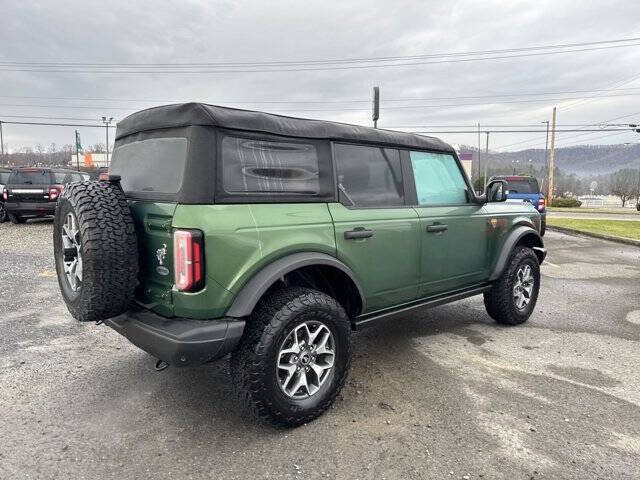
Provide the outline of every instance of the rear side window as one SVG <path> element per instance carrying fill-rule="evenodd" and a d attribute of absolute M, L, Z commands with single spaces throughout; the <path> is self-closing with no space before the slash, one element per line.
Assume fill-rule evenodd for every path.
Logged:
<path fill-rule="evenodd" d="M 411 164 L 415 180 L 416 192 L 419 205 L 456 204 L 467 204 L 467 185 L 453 156 L 449 154 L 411 151 L 410 156 Z"/>
<path fill-rule="evenodd" d="M 338 186 L 341 197 L 354 206 L 370 207 L 377 206 L 397 206 L 404 205 L 404 192 L 400 156 L 400 152 L 395 149 L 343 144 L 335 144 L 334 154 L 338 178 Z"/>
<path fill-rule="evenodd" d="M 230 194 L 243 194 L 247 193 L 264 194 L 302 194 L 315 195 L 320 192 L 320 176 L 318 160 L 318 152 L 315 144 L 307 143 L 303 141 L 277 141 L 253 139 L 229 136 L 225 136 L 222 141 L 221 155 L 222 161 L 223 189 Z"/>
<path fill-rule="evenodd" d="M 110 167 L 110 174 L 121 175 L 121 184 L 125 192 L 148 192 L 168 194 L 174 194 L 180 191 L 182 184 L 187 155 L 188 139 L 179 137 L 169 137 L 167 138 L 153 138 L 120 145 L 115 148 Z"/>
<path fill-rule="evenodd" d="M 9 183 L 14 184 L 48 185 L 51 183 L 51 175 L 49 171 L 35 170 L 23 170 L 14 172 L 11 177 Z"/>
<path fill-rule="evenodd" d="M 507 179 L 507 185 L 506 189 L 508 193 L 517 194 L 528 194 L 539 193 L 539 188 L 536 179 Z"/>
<path fill-rule="evenodd" d="M 55 183 L 58 184 L 64 184 L 65 182 L 65 178 L 67 177 L 67 173 L 65 172 L 53 172 L 54 180 Z"/>

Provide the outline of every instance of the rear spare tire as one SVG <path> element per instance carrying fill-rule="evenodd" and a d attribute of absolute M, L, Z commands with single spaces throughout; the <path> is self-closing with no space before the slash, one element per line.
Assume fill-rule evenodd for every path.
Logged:
<path fill-rule="evenodd" d="M 55 214 L 53 234 L 55 262 L 58 280 L 64 301 L 73 317 L 80 321 L 95 321 L 107 319 L 124 313 L 134 298 L 138 272 L 138 251 L 134 223 L 124 193 L 117 183 L 86 181 L 68 184 L 63 191 L 58 201 Z"/>

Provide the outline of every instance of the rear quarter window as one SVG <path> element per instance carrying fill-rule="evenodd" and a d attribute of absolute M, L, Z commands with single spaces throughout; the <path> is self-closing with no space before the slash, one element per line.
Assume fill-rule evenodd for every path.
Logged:
<path fill-rule="evenodd" d="M 114 150 L 109 173 L 121 176 L 121 184 L 125 192 L 175 194 L 179 192 L 182 186 L 187 155 L 188 143 L 187 138 L 177 137 L 167 137 L 165 138 L 152 138 L 119 145 Z"/>
<path fill-rule="evenodd" d="M 320 190 L 320 177 L 318 159 L 318 153 L 315 145 L 301 141 L 275 141 L 226 136 L 222 139 L 223 187 L 225 192 L 233 194 L 299 194 L 316 195 Z"/>

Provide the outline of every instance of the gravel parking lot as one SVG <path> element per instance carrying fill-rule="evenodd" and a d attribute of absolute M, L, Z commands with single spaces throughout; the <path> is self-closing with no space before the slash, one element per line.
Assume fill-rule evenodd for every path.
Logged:
<path fill-rule="evenodd" d="M 232 396 L 226 359 L 200 368 L 154 372 L 155 360 L 103 325 L 79 324 L 69 316 L 59 294 L 52 258 L 51 220 L 16 225 L 0 223 L 0 416 L 0 478 L 281 478 L 402 479 L 425 478 L 640 478 L 640 248 L 551 232 L 545 237 L 549 252 L 537 310 L 525 326 L 506 328 L 494 324 L 486 314 L 480 297 L 404 317 L 364 331 L 356 335 L 356 354 L 348 383 L 334 408 L 317 421 L 295 430 L 276 430 L 256 424 L 239 410 Z"/>

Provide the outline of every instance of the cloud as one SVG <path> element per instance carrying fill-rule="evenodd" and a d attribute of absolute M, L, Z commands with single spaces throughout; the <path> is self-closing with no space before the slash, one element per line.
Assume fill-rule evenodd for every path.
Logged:
<path fill-rule="evenodd" d="M 43 62 L 125 63 L 240 62 L 358 58 L 499 49 L 605 40 L 639 36 L 640 5 L 626 1 L 596 2 L 488 2 L 380 1 L 321 2 L 197 1 L 165 2 L 113 1 L 101 3 L 81 1 L 4 1 L 0 32 L 0 61 Z M 364 69 L 300 72 L 209 74 L 116 74 L 28 72 L 0 72 L 0 120 L 12 120 L 8 115 L 21 115 L 96 118 L 106 115 L 119 119 L 139 109 L 168 101 L 199 100 L 305 116 L 370 125 L 369 103 L 319 104 L 251 104 L 258 101 L 345 100 L 369 100 L 372 85 L 380 85 L 382 93 L 381 126 L 498 123 L 537 123 L 550 117 L 552 105 L 559 105 L 558 123 L 592 123 L 640 111 L 640 96 L 602 98 L 590 101 L 512 103 L 414 108 L 389 108 L 403 106 L 477 103 L 482 100 L 436 100 L 432 98 L 566 91 L 640 86 L 640 50 L 636 47 L 597 51 L 485 61 Z M 5 141 L 15 148 L 22 145 L 72 143 L 74 128 L 5 125 Z M 493 146 L 531 139 L 544 142 L 543 134 L 492 134 Z M 85 144 L 104 141 L 104 129 L 81 128 Z M 474 134 L 441 134 L 450 143 L 477 143 Z M 608 142 L 596 134 L 584 137 L 585 141 Z M 97 99 L 148 99 L 152 102 L 101 100 Z M 637 139 L 631 134 L 614 138 L 622 142 Z M 390 102 L 402 98 L 426 99 L 408 102 Z M 501 97 L 506 103 L 520 98 Z"/>

